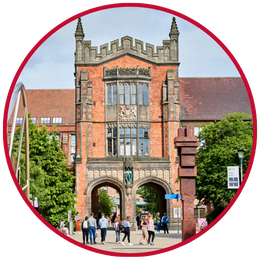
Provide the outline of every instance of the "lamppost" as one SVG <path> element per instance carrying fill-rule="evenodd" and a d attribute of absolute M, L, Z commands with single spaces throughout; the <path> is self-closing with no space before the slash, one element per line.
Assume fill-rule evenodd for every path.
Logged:
<path fill-rule="evenodd" d="M 240 148 L 238 149 L 234 150 L 238 152 L 238 155 L 240 162 L 241 178 L 241 182 L 242 184 L 243 176 L 243 156 L 245 149 Z"/>

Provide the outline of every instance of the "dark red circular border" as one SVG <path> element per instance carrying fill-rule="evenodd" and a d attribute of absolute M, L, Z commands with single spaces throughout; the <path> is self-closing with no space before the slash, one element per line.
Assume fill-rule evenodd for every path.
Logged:
<path fill-rule="evenodd" d="M 20 194 L 26 203 L 36 216 L 48 227 L 57 234 L 72 243 L 80 247 L 94 252 L 112 256 L 127 257 L 137 256 L 139 257 L 155 255 L 173 250 L 189 243 L 202 235 L 217 223 L 227 212 L 232 206 L 240 194 L 249 176 L 252 166 L 256 150 L 257 130 L 257 126 L 256 111 L 252 93 L 247 80 L 240 66 L 234 57 L 224 44 L 211 32 L 199 23 L 188 17 L 180 13 L 167 8 L 154 5 L 139 3 L 120 3 L 116 4 L 112 4 L 96 7 L 80 13 L 66 20 L 54 28 L 43 37 L 32 49 L 25 58 L 16 73 L 12 82 L 7 98 L 4 111 L 3 126 L 3 141 L 6 158 L 11 175 L 16 186 Z M 44 41 L 61 28 L 71 22 L 80 17 L 99 11 L 114 8 L 119 8 L 122 7 L 132 7 L 147 8 L 166 12 L 182 18 L 196 26 L 209 35 L 212 39 L 216 41 L 221 48 L 225 51 L 236 67 L 245 85 L 249 98 L 251 106 L 253 122 L 253 142 L 251 155 L 245 176 L 241 185 L 234 197 L 222 213 L 208 226 L 205 229 L 188 239 L 175 245 L 162 249 L 150 252 L 136 253 L 121 253 L 106 251 L 84 245 L 64 235 L 46 221 L 33 207 L 24 194 L 16 178 L 11 163 L 8 150 L 7 137 L 7 118 L 10 101 L 16 83 L 24 67 L 33 54 L 41 45 Z"/>

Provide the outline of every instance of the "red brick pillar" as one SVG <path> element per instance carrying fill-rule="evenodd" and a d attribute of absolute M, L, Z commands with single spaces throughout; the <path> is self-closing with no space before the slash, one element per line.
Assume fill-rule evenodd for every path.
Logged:
<path fill-rule="evenodd" d="M 194 199 L 196 187 L 195 179 L 197 175 L 197 169 L 195 166 L 195 159 L 196 149 L 199 144 L 197 141 L 197 137 L 194 136 L 194 126 L 188 126 L 185 128 L 178 128 L 178 137 L 175 137 L 174 142 L 175 148 L 179 149 L 178 150 L 179 162 L 178 172 L 178 176 L 180 180 L 180 193 L 182 197 L 182 209 L 183 213 L 182 228 L 182 241 L 187 239 L 196 234 L 196 223 L 194 217 Z"/>

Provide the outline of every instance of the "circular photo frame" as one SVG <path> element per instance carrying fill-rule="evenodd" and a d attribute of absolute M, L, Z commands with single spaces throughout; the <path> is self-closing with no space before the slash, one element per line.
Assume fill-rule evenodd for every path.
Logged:
<path fill-rule="evenodd" d="M 240 201 L 243 196 L 251 178 L 255 168 L 259 147 L 259 111 L 255 93 L 249 77 L 245 69 L 238 56 L 224 38 L 208 25 L 195 17 L 168 5 L 145 1 L 125 0 L 123 1 L 111 1 L 90 6 L 69 15 L 59 20 L 53 25 L 38 36 L 20 59 L 13 73 L 5 93 L 1 113 L 0 129 L 1 147 L 3 160 L 7 174 L 19 200 L 36 222 L 52 235 L 64 243 L 84 252 L 100 257 L 111 259 L 149 259 L 168 255 L 176 252 L 196 243 L 211 234 L 233 211 Z M 15 108 L 11 97 L 18 95 L 18 90 L 21 90 L 21 96 L 25 92 L 22 84 L 17 84 L 18 79 L 22 71 L 29 60 L 39 47 L 51 36 L 66 25 L 89 14 L 100 11 L 119 7 L 132 7 L 152 9 L 164 12 L 185 20 L 194 25 L 213 39 L 222 49 L 234 64 L 241 77 L 246 89 L 250 103 L 252 113 L 253 129 L 253 141 L 250 159 L 243 180 L 233 198 L 225 209 L 208 225 L 202 226 L 202 230 L 191 235 L 174 245 L 157 250 L 151 250 L 144 252 L 138 252 L 134 251 L 130 253 L 111 251 L 107 251 L 83 244 L 65 235 L 47 221 L 36 210 L 30 202 L 26 193 L 27 189 L 19 185 L 9 154 L 9 143 L 7 139 L 8 133 L 8 114 L 10 107 Z M 127 80 L 127 75 L 132 77 L 130 82 L 133 82 L 133 74 L 139 73 L 138 77 L 142 79 L 144 83 L 149 81 L 152 73 L 147 69 L 137 67 L 127 70 L 123 69 L 119 72 L 120 68 L 116 69 L 104 68 L 104 74 L 108 83 L 113 81 L 115 77 L 114 73 L 122 73 L 122 80 Z M 137 120 L 137 107 L 128 105 L 124 106 L 120 106 L 120 117 L 123 123 Z M 129 166 L 126 170 L 127 178 L 121 182 L 125 182 L 125 190 L 127 195 L 133 187 L 133 183 L 131 175 L 131 161 L 121 162 Z M 127 36 L 122 38 L 122 46 L 133 46 L 132 38 Z M 171 33 L 175 42 L 178 34 L 178 28 L 172 23 Z M 188 138 L 189 126 L 183 133 L 179 130 L 179 136 L 174 136 L 180 138 L 184 137 Z M 137 40 L 134 47 L 142 53 L 142 42 Z M 83 29 L 78 28 L 75 37 L 82 37 Z M 169 43 L 169 55 L 171 55 L 171 48 L 175 49 L 174 44 Z M 144 130 L 144 136 L 148 126 L 141 124 Z M 86 75 L 81 71 L 82 82 L 87 75 Z M 171 40 L 165 40 L 164 49 Z M 168 71 L 170 77 L 175 71 Z M 133 90 L 131 100 L 134 98 L 135 92 Z M 154 48 L 146 44 L 147 53 L 149 47 Z M 24 98 L 24 106 L 26 107 L 26 98 Z M 127 153 L 127 148 L 125 147 L 124 153 Z M 80 28 L 80 19 L 77 24 Z M 164 83 L 170 86 L 171 82 Z M 82 160 L 81 156 L 75 159 Z M 144 96 L 141 102 L 145 102 Z M 115 48 L 120 48 L 116 45 L 115 41 Z M 180 141 L 185 142 L 185 138 Z M 113 147 L 110 152 L 114 152 Z M 26 131 L 26 122 L 24 126 Z M 179 141 L 176 139 L 175 144 Z M 144 89 L 142 93 L 146 93 Z M 189 142 L 193 142 L 190 138 Z M 192 145 L 188 143 L 189 147 Z"/>

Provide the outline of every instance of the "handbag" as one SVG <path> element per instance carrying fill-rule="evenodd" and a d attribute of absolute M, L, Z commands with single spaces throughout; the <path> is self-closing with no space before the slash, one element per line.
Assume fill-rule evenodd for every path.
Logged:
<path fill-rule="evenodd" d="M 121 225 L 122 226 L 121 231 L 123 233 L 125 233 L 125 227 Z"/>

